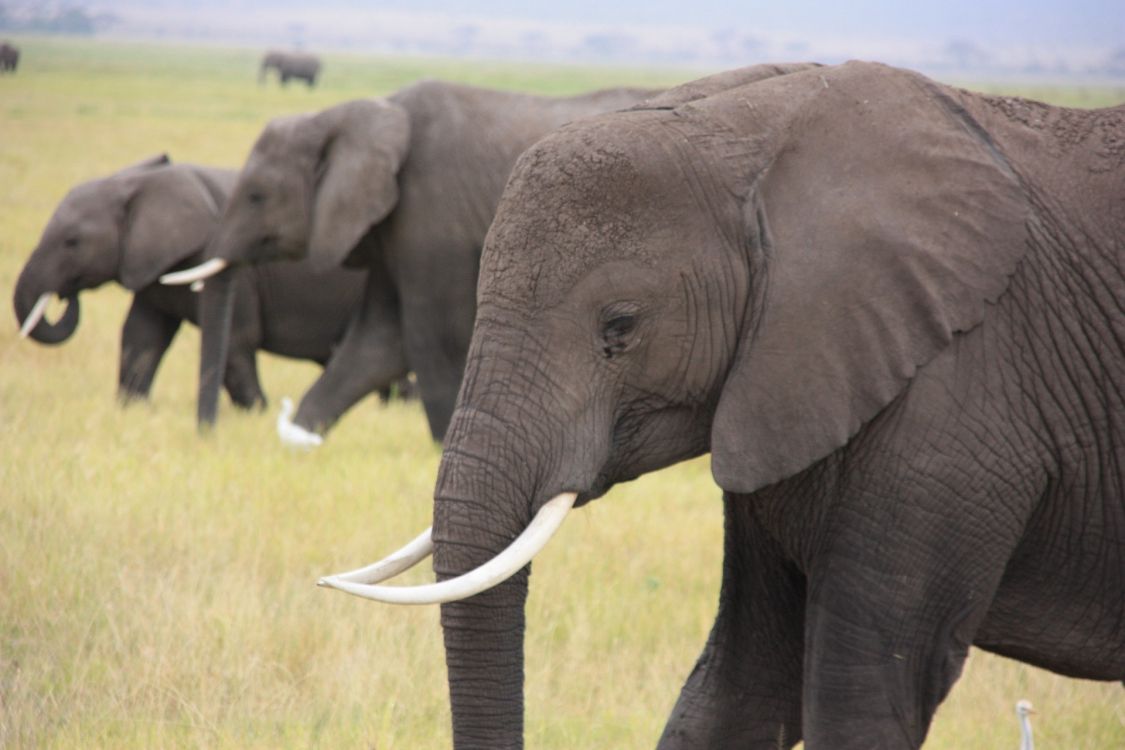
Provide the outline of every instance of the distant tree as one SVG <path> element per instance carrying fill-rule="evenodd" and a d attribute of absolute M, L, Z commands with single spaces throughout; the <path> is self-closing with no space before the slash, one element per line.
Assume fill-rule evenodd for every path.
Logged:
<path fill-rule="evenodd" d="M 480 32 L 480 28 L 474 24 L 464 24 L 458 26 L 452 30 L 452 38 L 451 53 L 458 55 L 468 54 L 473 50 Z"/>
<path fill-rule="evenodd" d="M 1114 50 L 1107 59 L 1104 65 L 1104 71 L 1114 75 L 1125 75 L 1125 47 Z"/>
<path fill-rule="evenodd" d="M 19 12 L 12 12 L 7 4 L 0 5 L 0 26 L 9 30 L 53 34 L 71 34 L 88 35 L 93 33 L 100 27 L 111 25 L 118 19 L 116 15 L 109 13 L 93 15 L 83 8 L 73 5 L 42 5 L 28 7 Z"/>
<path fill-rule="evenodd" d="M 591 33 L 584 37 L 578 50 L 586 55 L 601 59 L 622 57 L 626 55 L 636 47 L 636 40 L 628 34 L 613 32 Z"/>
<path fill-rule="evenodd" d="M 990 59 L 989 53 L 973 42 L 961 39 L 955 39 L 947 43 L 944 49 L 944 56 L 955 67 L 963 69 L 978 68 L 988 63 Z"/>

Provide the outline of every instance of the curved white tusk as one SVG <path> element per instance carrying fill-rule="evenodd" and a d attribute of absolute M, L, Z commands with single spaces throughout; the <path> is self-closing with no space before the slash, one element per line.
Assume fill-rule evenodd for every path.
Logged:
<path fill-rule="evenodd" d="M 411 568 L 432 554 L 433 546 L 431 537 L 432 526 L 402 548 L 379 561 L 365 567 L 344 573 L 328 576 L 334 581 L 343 581 L 362 584 L 373 584 L 389 579 Z"/>
<path fill-rule="evenodd" d="M 495 586 L 513 575 L 529 562 L 546 544 L 558 529 L 576 500 L 577 493 L 565 492 L 554 497 L 542 507 L 528 526 L 506 549 L 481 566 L 456 578 L 437 583 L 408 587 L 369 585 L 350 582 L 331 576 L 320 579 L 317 585 L 333 588 L 365 598 L 393 604 L 435 604 L 465 599 Z"/>
<path fill-rule="evenodd" d="M 19 332 L 20 338 L 26 338 L 44 316 L 47 307 L 55 293 L 49 292 L 41 295 L 38 299 L 22 325 Z"/>
<path fill-rule="evenodd" d="M 189 284 L 209 278 L 219 273 L 229 265 L 229 261 L 219 258 L 214 258 L 194 267 L 181 271 L 164 274 L 160 278 L 160 283 L 167 285 L 180 285 Z"/>

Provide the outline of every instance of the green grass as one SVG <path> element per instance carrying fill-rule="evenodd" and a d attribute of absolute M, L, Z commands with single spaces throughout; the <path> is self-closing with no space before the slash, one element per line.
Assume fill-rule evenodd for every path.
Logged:
<path fill-rule="evenodd" d="M 430 498 L 438 457 L 417 404 L 359 404 L 316 454 L 292 453 L 276 445 L 272 413 L 239 414 L 226 407 L 216 432 L 201 440 L 193 424 L 198 333 L 182 330 L 160 372 L 151 404 L 122 410 L 114 402 L 118 332 L 129 298 L 120 288 L 108 286 L 84 296 L 82 325 L 73 340 L 56 349 L 18 341 L 12 318 L 0 333 L 0 748 L 441 748 L 450 744 L 445 676 L 436 608 L 387 608 L 314 588 L 316 576 L 365 563 L 401 544 L 429 522 Z M 390 91 L 423 75 L 558 94 L 620 83 L 656 85 L 684 80 L 690 73 L 329 55 L 321 88 L 256 86 L 256 51 L 25 39 L 20 74 L 0 79 L 0 288 L 6 296 L 49 214 L 70 185 L 163 150 L 179 160 L 237 166 L 269 117 Z M 707 633 L 715 608 L 720 560 L 721 507 L 704 458 L 624 486 L 572 517 L 537 562 L 528 609 L 528 748 L 651 748 Z M 937 717 L 927 749 L 1016 747 L 1013 702 L 1027 696 L 1041 709 L 1036 725 L 1041 748 L 1125 747 L 1125 694 L 1120 687 L 1072 680 L 976 652 L 965 675 Z M 263 356 L 263 384 L 272 398 L 300 394 L 316 376 L 316 367 Z M 1121 102 L 1121 90 L 1056 90 L 1039 96 L 1070 102 Z"/>

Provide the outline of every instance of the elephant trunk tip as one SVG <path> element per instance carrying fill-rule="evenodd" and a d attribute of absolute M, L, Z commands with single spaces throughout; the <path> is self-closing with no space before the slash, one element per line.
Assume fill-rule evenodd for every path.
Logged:
<path fill-rule="evenodd" d="M 73 295 L 65 298 L 66 307 L 60 319 L 55 324 L 46 319 L 47 309 L 55 293 L 47 292 L 39 295 L 34 304 L 27 306 L 26 301 L 22 302 L 17 290 L 17 319 L 22 319 L 19 334 L 21 338 L 31 338 L 40 343 L 47 344 L 58 344 L 68 340 L 77 328 L 80 310 L 77 297 Z"/>

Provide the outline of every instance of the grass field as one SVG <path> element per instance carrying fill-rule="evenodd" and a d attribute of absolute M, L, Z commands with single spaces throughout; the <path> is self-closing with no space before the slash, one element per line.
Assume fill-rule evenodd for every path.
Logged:
<path fill-rule="evenodd" d="M 128 302 L 124 290 L 109 286 L 83 296 L 83 324 L 66 346 L 49 348 L 17 340 L 14 317 L 0 331 L 0 748 L 343 748 L 416 750 L 449 746 L 448 708 L 437 608 L 394 609 L 315 589 L 316 577 L 363 564 L 396 547 L 429 523 L 430 495 L 438 459 L 418 405 L 362 403 L 344 419 L 319 452 L 301 455 L 280 448 L 273 433 L 274 413 L 239 414 L 225 407 L 215 433 L 202 439 L 193 428 L 198 332 L 182 329 L 157 378 L 152 404 L 121 410 L 114 403 L 118 330 Z M 691 72 L 627 70 L 330 55 L 318 89 L 255 85 L 257 51 L 24 39 L 21 71 L 0 79 L 0 292 L 6 298 L 45 221 L 69 186 L 164 150 L 177 160 L 237 167 L 267 119 L 360 96 L 384 94 L 424 75 L 555 94 L 614 84 L 670 84 L 693 76 Z M 527 672 L 528 748 L 651 748 L 713 620 L 720 560 L 721 506 L 704 458 L 615 489 L 608 497 L 574 515 L 537 561 L 530 600 Z M 1030 698 L 1041 711 L 1035 722 L 1039 747 L 1099 750 L 1125 747 L 1125 691 L 1120 686 L 1074 681 L 975 651 L 963 678 L 937 716 L 927 748 L 1016 748 L 1015 699 Z M 317 375 L 315 366 L 265 357 L 260 365 L 270 397 L 299 396 Z M 1122 102 L 1125 89 L 1040 89 L 1036 96 L 1081 107 Z"/>

